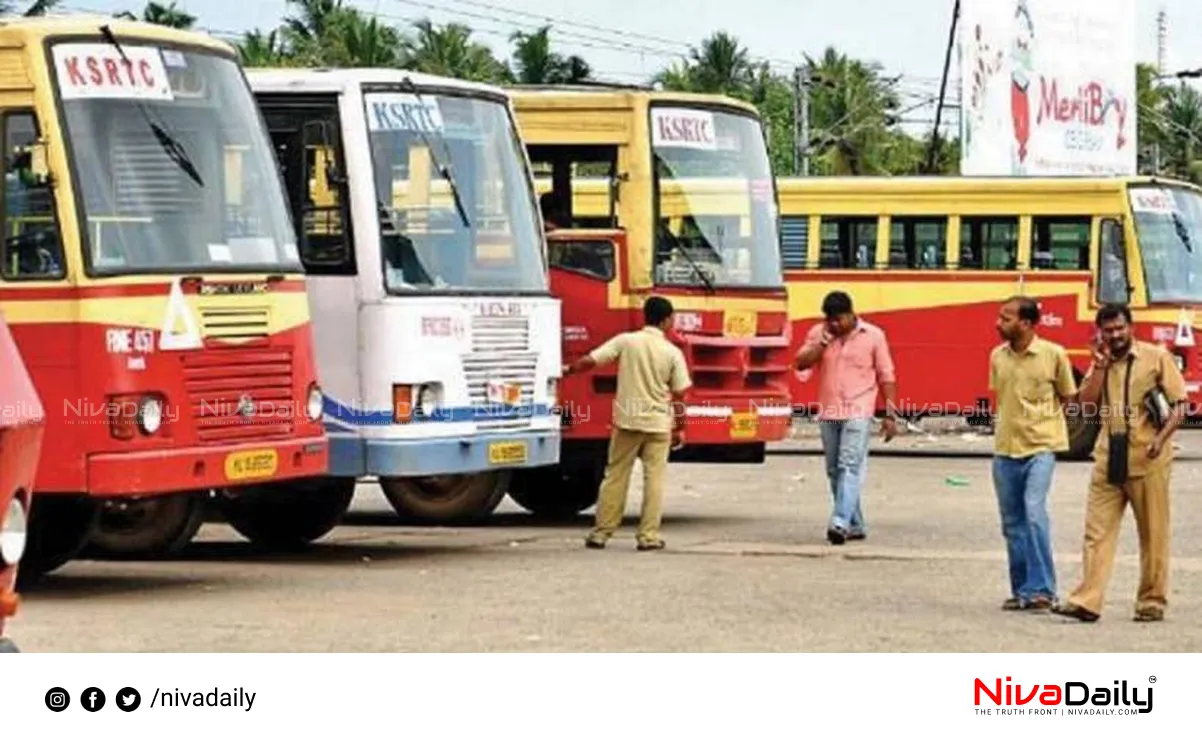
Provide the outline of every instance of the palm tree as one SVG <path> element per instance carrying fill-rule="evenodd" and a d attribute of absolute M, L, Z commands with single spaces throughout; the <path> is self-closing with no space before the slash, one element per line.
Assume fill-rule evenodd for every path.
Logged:
<path fill-rule="evenodd" d="M 265 34 L 257 29 L 244 34 L 243 38 L 236 45 L 243 65 L 247 67 L 273 67 L 286 66 L 289 59 L 281 38 L 283 34 L 278 30 L 274 30 Z"/>
<path fill-rule="evenodd" d="M 1202 170 L 1202 120 L 1202 93 L 1183 81 L 1179 86 L 1168 90 L 1163 111 L 1162 123 L 1165 135 L 1165 145 L 1163 151 L 1165 170 L 1174 175 L 1184 178 L 1196 178 Z"/>
<path fill-rule="evenodd" d="M 179 29 L 191 29 L 197 20 L 196 16 L 191 15 L 176 7 L 174 0 L 165 5 L 152 1 L 147 3 L 142 15 L 142 20 L 147 22 Z"/>
<path fill-rule="evenodd" d="M 26 17 L 40 16 L 44 15 L 58 5 L 59 0 L 34 0 L 24 11 L 19 13 L 15 10 L 13 2 L 0 1 L 0 16 L 19 15 Z"/>
<path fill-rule="evenodd" d="M 509 77 L 515 82 L 526 84 L 551 84 L 574 83 L 591 79 L 592 73 L 590 65 L 581 57 L 574 55 L 565 57 L 552 51 L 549 35 L 551 27 L 547 24 L 534 33 L 516 32 L 509 38 L 514 44 L 513 59 L 507 67 Z"/>
<path fill-rule="evenodd" d="M 742 46 L 736 37 L 724 31 L 719 31 L 702 41 L 700 47 L 692 47 L 687 58 L 681 62 L 673 65 L 656 76 L 655 81 L 670 89 L 744 96 L 752 84 L 755 73 L 748 50 Z"/>
<path fill-rule="evenodd" d="M 817 158 L 819 170 L 834 174 L 867 174 L 884 172 L 880 147 L 889 140 L 891 126 L 895 123 L 899 102 L 888 81 L 882 78 L 879 66 L 852 59 L 829 47 L 820 60 L 806 59 L 811 68 L 812 87 L 810 101 L 811 125 L 815 137 L 810 143 L 821 151 Z"/>
<path fill-rule="evenodd" d="M 450 23 L 440 28 L 427 19 L 413 23 L 417 35 L 402 40 L 400 58 L 402 66 L 421 72 L 480 82 L 503 82 L 507 72 L 503 64 L 496 60 L 489 48 L 472 40 L 470 27 L 456 23 Z"/>

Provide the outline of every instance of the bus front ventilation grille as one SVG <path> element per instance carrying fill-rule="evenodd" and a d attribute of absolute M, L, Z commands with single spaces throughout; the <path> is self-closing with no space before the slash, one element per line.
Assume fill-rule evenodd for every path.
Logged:
<path fill-rule="evenodd" d="M 477 316 L 472 318 L 471 327 L 472 353 L 517 353 L 530 351 L 529 326 L 529 318 L 523 316 L 513 317 L 487 317 Z"/>
<path fill-rule="evenodd" d="M 305 415 L 294 395 L 292 349 L 232 349 L 210 349 L 185 355 L 183 367 L 184 386 L 199 442 L 203 444 L 232 442 L 291 435 L 297 415 Z"/>
<path fill-rule="evenodd" d="M 200 313 L 203 336 L 208 339 L 219 339 L 229 342 L 263 341 L 268 338 L 270 327 L 270 309 L 266 307 L 240 308 L 200 307 Z"/>

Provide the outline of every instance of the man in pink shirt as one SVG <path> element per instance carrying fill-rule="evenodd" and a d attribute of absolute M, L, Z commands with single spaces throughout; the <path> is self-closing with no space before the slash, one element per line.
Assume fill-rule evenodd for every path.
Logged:
<path fill-rule="evenodd" d="M 898 410 L 895 372 L 886 337 L 881 329 L 858 318 L 855 314 L 850 296 L 839 290 L 827 295 L 821 307 L 826 320 L 812 328 L 795 360 L 795 367 L 801 371 L 819 365 L 820 380 L 818 417 L 834 505 L 827 532 L 828 541 L 839 546 L 849 539 L 862 539 L 866 537 L 861 508 L 861 491 L 866 473 L 869 441 L 879 391 L 883 387 L 888 410 L 882 424 L 883 439 L 890 442 L 897 432 L 895 415 Z"/>

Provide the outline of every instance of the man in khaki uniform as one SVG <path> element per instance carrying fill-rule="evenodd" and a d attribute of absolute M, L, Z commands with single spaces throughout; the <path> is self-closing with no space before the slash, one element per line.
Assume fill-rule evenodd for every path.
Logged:
<path fill-rule="evenodd" d="M 1085 525 L 1083 579 L 1065 602 L 1052 610 L 1057 614 L 1092 623 L 1100 617 L 1112 568 L 1121 524 L 1126 505 L 1130 503 L 1136 519 L 1140 550 L 1140 580 L 1134 617 L 1135 621 L 1162 621 L 1167 602 L 1170 548 L 1170 515 L 1169 490 L 1172 454 L 1171 437 L 1183 419 L 1186 396 L 1184 380 L 1170 353 L 1163 347 L 1132 339 L 1130 310 L 1120 304 L 1101 307 L 1096 317 L 1101 342 L 1094 347 L 1094 363 L 1082 386 L 1081 403 L 1091 407 L 1100 401 L 1099 411 L 1103 424 L 1095 450 L 1095 464 L 1090 482 Z M 1168 413 L 1163 427 L 1158 430 L 1145 407 L 1145 396 L 1158 386 L 1163 391 Z M 1127 457 L 1121 457 L 1123 433 L 1127 438 Z"/>
<path fill-rule="evenodd" d="M 644 305 L 645 328 L 616 336 L 574 363 L 564 367 L 564 376 L 618 361 L 618 378 L 607 464 L 596 510 L 595 527 L 585 540 L 588 547 L 602 548 L 620 525 L 625 508 L 630 477 L 636 457 L 642 461 L 644 473 L 644 492 L 637 542 L 639 551 L 662 549 L 665 545 L 659 534 L 662 512 L 663 487 L 670 448 L 683 445 L 683 394 L 691 385 L 683 353 L 665 337 L 673 312 L 672 304 L 663 297 L 650 297 Z"/>

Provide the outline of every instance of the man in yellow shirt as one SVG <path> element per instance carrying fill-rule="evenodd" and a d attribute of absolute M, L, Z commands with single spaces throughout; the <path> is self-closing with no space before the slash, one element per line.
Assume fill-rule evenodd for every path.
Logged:
<path fill-rule="evenodd" d="M 1006 341 L 991 352 L 990 387 L 996 394 L 998 412 L 995 428 L 995 453 L 992 470 L 1008 557 L 1011 597 L 1002 604 L 1004 610 L 1048 610 L 1056 601 L 1056 581 L 1051 540 L 1051 526 L 1047 508 L 1047 496 L 1052 483 L 1056 452 L 1068 450 L 1067 423 L 1061 406 L 1072 401 L 1077 392 L 1068 355 L 1061 346 L 1037 337 L 1035 329 L 1041 319 L 1038 304 L 1030 297 L 1012 297 L 1001 306 L 997 327 L 1000 336 Z"/>
<path fill-rule="evenodd" d="M 639 551 L 662 549 L 665 545 L 659 534 L 662 517 L 663 488 L 670 448 L 684 444 L 684 417 L 683 394 L 691 385 L 683 353 L 664 335 L 670 325 L 674 307 L 664 297 L 651 297 L 644 304 L 644 327 L 640 330 L 620 334 L 563 369 L 564 375 L 581 372 L 616 361 L 618 365 L 618 377 L 606 470 L 600 489 L 594 528 L 585 540 L 588 547 L 602 548 L 620 525 L 625 508 L 630 477 L 636 457 L 642 461 L 644 473 L 644 492 L 637 541 Z"/>
<path fill-rule="evenodd" d="M 1170 352 L 1160 346 L 1132 339 L 1130 310 L 1123 305 L 1106 305 L 1099 310 L 1096 320 L 1101 342 L 1094 348 L 1094 363 L 1084 381 L 1080 397 L 1084 406 L 1100 405 L 1102 427 L 1094 452 L 1095 464 L 1091 478 L 1086 511 L 1082 581 L 1063 604 L 1052 609 L 1057 614 L 1088 622 L 1096 621 L 1101 615 L 1105 589 L 1111 575 L 1119 531 L 1126 506 L 1129 502 L 1136 520 L 1140 552 L 1140 579 L 1134 615 L 1135 621 L 1162 621 L 1167 601 L 1170 551 L 1170 514 L 1169 491 L 1172 456 L 1171 438 L 1184 419 L 1187 396 L 1184 380 Z M 1163 407 L 1159 426 L 1144 403 L 1149 393 L 1160 396 Z"/>

